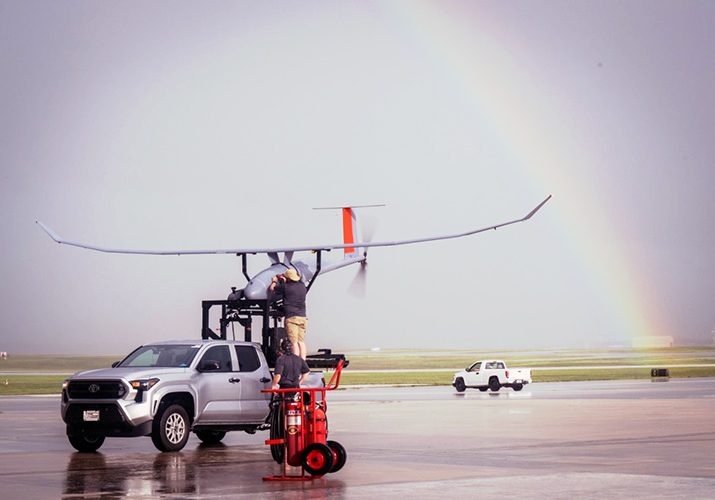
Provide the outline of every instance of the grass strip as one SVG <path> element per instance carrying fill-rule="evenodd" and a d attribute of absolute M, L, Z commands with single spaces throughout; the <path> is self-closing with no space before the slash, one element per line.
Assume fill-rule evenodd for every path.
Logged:
<path fill-rule="evenodd" d="M 0 395 L 25 395 L 48 394 L 60 394 L 61 390 L 62 381 L 67 378 L 64 376 L 14 375 L 12 376 L 0 376 Z"/>
<path fill-rule="evenodd" d="M 692 347 L 690 348 L 675 348 L 650 351 L 627 350 L 614 352 L 600 351 L 582 351 L 534 352 L 530 355 L 471 351 L 446 353 L 423 351 L 411 351 L 385 352 L 365 354 L 348 354 L 351 368 L 368 370 L 397 369 L 407 370 L 416 369 L 456 369 L 469 366 L 479 359 L 504 359 L 510 366 L 527 368 L 571 366 L 622 365 L 698 364 L 713 363 L 714 347 Z M 81 370 L 110 367 L 113 361 L 121 360 L 124 356 L 61 356 L 39 355 L 12 355 L 7 359 L 0 360 L 0 371 L 11 372 L 50 372 L 71 373 Z"/>
<path fill-rule="evenodd" d="M 341 376 L 341 385 L 403 384 L 412 385 L 451 385 L 453 374 L 448 372 L 387 372 L 365 373 L 351 373 L 348 368 Z M 550 370 L 532 369 L 533 382 L 556 382 L 602 380 L 645 379 L 651 378 L 650 369 L 646 368 L 628 368 L 626 369 L 606 369 Z M 715 377 L 715 366 L 711 367 L 671 368 L 670 373 L 671 378 Z M 330 374 L 326 374 L 327 381 Z"/>
<path fill-rule="evenodd" d="M 66 372 L 70 374 L 80 370 L 84 370 L 110 367 L 113 362 L 123 359 L 125 356 L 61 356 L 39 355 L 12 355 L 0 361 L 0 371 L 32 371 L 55 372 Z"/>
<path fill-rule="evenodd" d="M 453 374 L 448 372 L 397 372 L 351 373 L 349 369 L 342 373 L 341 386 L 360 385 L 428 385 L 435 386 L 442 385 L 451 386 Z M 534 383 L 543 382 L 553 382 L 605 380 L 642 379 L 650 379 L 650 369 L 642 368 L 627 368 L 629 369 L 555 370 L 547 370 L 535 369 L 531 371 Z M 61 384 L 66 377 L 58 376 L 13 375 L 0 378 L 0 396 L 17 395 L 50 394 L 60 394 Z M 715 367 L 681 367 L 670 369 L 670 378 L 715 377 Z M 326 373 L 326 380 L 330 379 L 331 373 Z"/>
<path fill-rule="evenodd" d="M 554 382 L 577 381 L 602 380 L 651 379 L 650 369 L 638 368 L 618 368 L 616 369 L 603 369 L 555 370 L 546 370 L 536 369 L 532 370 L 532 377 L 534 382 Z M 678 367 L 669 369 L 670 377 L 677 378 L 712 377 L 715 376 L 715 367 Z"/>
<path fill-rule="evenodd" d="M 547 359 L 514 359 L 507 357 L 499 358 L 505 360 L 508 366 L 526 368 L 573 366 L 591 366 L 606 365 L 613 366 L 628 365 L 695 364 L 713 363 L 713 358 L 677 355 L 668 356 L 641 356 L 612 358 L 604 357 L 563 357 L 553 356 Z M 351 368 L 365 370 L 402 369 L 406 370 L 415 369 L 428 369 L 447 368 L 456 369 L 470 366 L 479 359 L 496 359 L 485 356 L 481 357 L 451 356 L 425 356 L 349 356 Z"/>
<path fill-rule="evenodd" d="M 386 372 L 364 373 L 352 373 L 346 370 L 341 377 L 341 386 L 348 385 L 377 385 L 381 384 L 398 385 L 402 384 L 413 385 L 451 385 L 452 381 L 452 374 L 448 372 Z M 328 374 L 326 374 L 326 383 L 329 379 Z"/>

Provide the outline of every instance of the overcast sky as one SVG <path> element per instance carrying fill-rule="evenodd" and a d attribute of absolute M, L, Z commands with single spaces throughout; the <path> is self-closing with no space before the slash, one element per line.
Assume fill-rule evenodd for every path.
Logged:
<path fill-rule="evenodd" d="M 164 249 L 318 244 L 341 241 L 339 214 L 310 210 L 315 206 L 384 203 L 387 207 L 369 211 L 379 222 L 375 240 L 389 240 L 463 231 L 521 217 L 550 193 L 554 198 L 529 222 L 469 238 L 370 251 L 367 297 L 358 299 L 347 292 L 357 268 L 349 267 L 319 278 L 309 295 L 308 349 L 391 347 L 505 349 L 630 345 L 634 337 L 671 334 L 678 344 L 710 344 L 715 326 L 715 74 L 714 3 L 709 1 L 317 2 L 162 1 L 130 2 L 0 0 L 0 350 L 16 353 L 120 354 L 146 341 L 200 337 L 201 299 L 224 299 L 232 285 L 244 286 L 239 259 L 233 256 L 162 257 L 103 254 L 54 244 L 33 221 L 42 220 L 65 238 L 106 246 Z M 254 273 L 269 264 L 263 255 L 248 261 Z"/>

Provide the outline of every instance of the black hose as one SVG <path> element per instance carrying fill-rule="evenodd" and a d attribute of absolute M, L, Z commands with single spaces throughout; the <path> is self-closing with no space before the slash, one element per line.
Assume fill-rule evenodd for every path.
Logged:
<path fill-rule="evenodd" d="M 283 439 L 284 435 L 284 428 L 283 405 L 280 399 L 276 398 L 271 404 L 270 427 L 270 439 Z M 282 465 L 284 458 L 284 445 L 280 444 L 278 445 L 270 445 L 271 453 L 273 460 Z"/>

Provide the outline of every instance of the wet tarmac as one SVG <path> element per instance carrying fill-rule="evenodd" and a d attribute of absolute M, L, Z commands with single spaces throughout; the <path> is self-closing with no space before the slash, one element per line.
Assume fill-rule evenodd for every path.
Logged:
<path fill-rule="evenodd" d="M 229 433 L 221 446 L 205 447 L 193 435 L 185 449 L 176 453 L 158 453 L 148 438 L 108 439 L 97 454 L 75 453 L 65 438 L 57 397 L 0 397 L 0 497 L 7 499 L 62 498 L 272 498 L 278 493 L 284 498 L 425 498 L 448 497 L 597 498 L 714 498 L 715 485 L 715 379 L 674 379 L 660 382 L 640 381 L 549 383 L 534 384 L 517 393 L 505 388 L 494 394 L 471 390 L 459 395 L 451 387 L 373 387 L 337 391 L 329 396 L 330 437 L 346 446 L 349 459 L 343 471 L 306 483 L 263 482 L 261 477 L 279 473 L 265 444 L 268 434 Z"/>

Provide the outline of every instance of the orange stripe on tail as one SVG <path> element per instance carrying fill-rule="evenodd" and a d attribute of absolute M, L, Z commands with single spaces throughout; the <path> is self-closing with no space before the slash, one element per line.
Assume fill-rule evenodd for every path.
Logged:
<path fill-rule="evenodd" d="M 343 223 L 343 238 L 344 244 L 355 244 L 353 222 L 353 213 L 352 208 L 348 207 L 342 207 Z M 344 248 L 344 254 L 346 255 L 355 253 L 355 248 Z"/>

